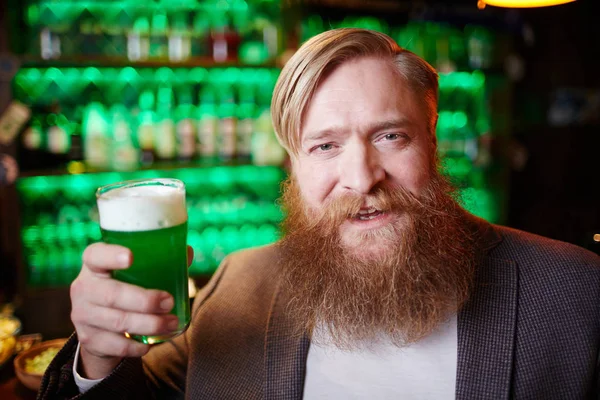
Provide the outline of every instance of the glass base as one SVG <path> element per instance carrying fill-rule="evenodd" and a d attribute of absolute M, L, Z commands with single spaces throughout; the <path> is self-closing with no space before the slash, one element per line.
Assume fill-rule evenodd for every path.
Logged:
<path fill-rule="evenodd" d="M 137 335 L 126 332 L 123 334 L 129 339 L 131 339 L 141 343 L 152 345 L 162 343 L 169 340 L 173 339 L 178 336 L 185 332 L 189 326 L 189 323 L 181 329 L 171 333 L 163 335 L 147 336 L 149 335 Z"/>

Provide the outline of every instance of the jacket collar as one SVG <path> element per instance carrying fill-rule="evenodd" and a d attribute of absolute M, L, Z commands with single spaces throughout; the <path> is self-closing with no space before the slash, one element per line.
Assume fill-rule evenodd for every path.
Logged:
<path fill-rule="evenodd" d="M 457 366 L 456 399 L 490 398 L 508 399 L 510 395 L 517 315 L 518 291 L 518 268 L 514 261 L 494 257 L 489 253 L 503 240 L 497 230 L 490 224 L 478 218 L 470 217 L 480 239 L 480 252 L 473 290 L 470 298 L 458 315 L 458 355 Z"/>
<path fill-rule="evenodd" d="M 487 398 L 492 392 L 494 398 L 509 398 L 513 359 L 514 338 L 516 325 L 517 291 L 517 270 L 515 262 L 489 257 L 488 253 L 501 242 L 502 238 L 492 225 L 478 218 L 469 215 L 468 218 L 480 242 L 479 262 L 473 292 L 470 299 L 458 315 L 458 347 L 456 399 Z M 265 341 L 265 363 L 266 377 L 264 385 L 265 400 L 302 400 L 306 370 L 306 363 L 310 342 L 309 335 L 295 335 L 292 322 L 285 312 L 287 297 L 278 289 L 275 293 L 270 312 Z"/>
<path fill-rule="evenodd" d="M 306 369 L 306 363 L 310 342 L 308 334 L 299 335 L 295 333 L 291 318 L 287 317 L 285 310 L 287 298 L 278 287 L 275 293 L 268 322 L 265 343 L 265 365 L 266 377 L 263 390 L 265 400 L 301 400 L 303 392 Z"/>

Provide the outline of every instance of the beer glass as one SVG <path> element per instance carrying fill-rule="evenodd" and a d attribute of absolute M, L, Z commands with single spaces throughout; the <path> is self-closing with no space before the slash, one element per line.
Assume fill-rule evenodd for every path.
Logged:
<path fill-rule="evenodd" d="M 187 244 L 187 211 L 185 201 L 185 187 L 182 181 L 172 179 L 151 179 L 115 183 L 99 188 L 96 194 L 102 238 L 105 243 L 121 245 L 130 249 L 133 254 L 133 263 L 127 270 L 114 270 L 112 278 L 149 289 L 157 289 L 169 292 L 174 298 L 174 307 L 171 313 L 179 318 L 178 329 L 166 335 L 154 336 L 139 335 L 134 332 L 125 332 L 126 336 L 143 343 L 150 344 L 163 342 L 185 331 L 190 321 L 190 306 L 188 293 Z"/>

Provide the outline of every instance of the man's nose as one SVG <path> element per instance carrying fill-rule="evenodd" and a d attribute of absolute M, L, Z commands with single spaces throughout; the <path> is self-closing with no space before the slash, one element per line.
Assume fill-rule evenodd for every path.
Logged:
<path fill-rule="evenodd" d="M 381 164 L 376 150 L 367 144 L 362 143 L 360 144 L 354 144 L 347 147 L 341 162 L 338 167 L 339 169 L 340 183 L 345 190 L 349 190 L 362 195 L 370 193 L 374 186 L 384 180 L 385 176 L 385 171 Z"/>

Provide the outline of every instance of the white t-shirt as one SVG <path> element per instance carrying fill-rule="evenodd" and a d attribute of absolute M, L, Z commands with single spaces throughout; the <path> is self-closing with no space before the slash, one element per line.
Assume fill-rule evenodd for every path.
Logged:
<path fill-rule="evenodd" d="M 454 316 L 429 336 L 417 343 L 403 348 L 397 347 L 385 342 L 372 346 L 368 350 L 352 351 L 343 351 L 331 346 L 324 346 L 313 343 L 309 348 L 304 392 L 304 399 L 412 399 L 425 400 L 429 399 L 442 400 L 455 398 L 457 358 L 457 320 Z"/>
<path fill-rule="evenodd" d="M 457 358 L 457 320 L 455 315 L 429 336 L 417 343 L 403 348 L 384 343 L 372 347 L 367 350 L 353 351 L 343 351 L 331 346 L 311 344 L 308 352 L 304 394 L 304 399 L 415 399 L 422 400 L 433 399 L 438 400 L 455 399 L 455 393 Z M 77 372 L 79 349 L 78 344 L 73 369 L 74 379 L 81 393 L 85 392 L 103 379 L 91 380 L 81 377 Z"/>

